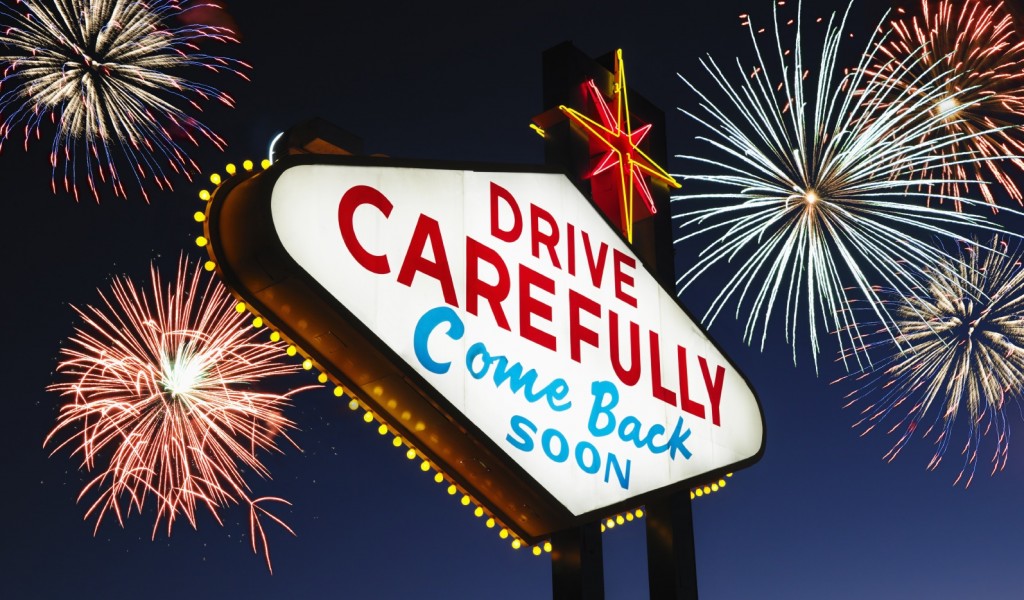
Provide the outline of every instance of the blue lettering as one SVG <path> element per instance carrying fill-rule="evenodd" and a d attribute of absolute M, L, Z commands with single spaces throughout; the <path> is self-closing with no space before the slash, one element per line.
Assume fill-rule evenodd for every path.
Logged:
<path fill-rule="evenodd" d="M 449 371 L 452 362 L 439 362 L 430 355 L 428 347 L 429 338 L 432 332 L 443 323 L 448 323 L 447 336 L 453 340 L 461 339 L 465 330 L 464 324 L 455 311 L 447 306 L 440 306 L 428 311 L 419 319 L 414 332 L 414 349 L 416 357 L 424 368 L 435 374 L 443 374 Z"/>
<path fill-rule="evenodd" d="M 530 421 L 524 417 L 519 415 L 514 415 L 511 419 L 510 426 L 518 438 L 514 438 L 512 434 L 507 434 L 506 440 L 516 448 L 524 452 L 529 452 L 533 450 L 534 446 L 533 438 L 527 431 L 537 434 L 538 428 Z"/>
<path fill-rule="evenodd" d="M 534 390 L 538 376 L 535 368 L 525 372 L 522 364 L 517 362 L 510 365 L 509 359 L 503 355 L 492 356 L 482 342 L 477 342 L 470 347 L 466 356 L 466 364 L 470 374 L 476 379 L 482 379 L 491 371 L 495 386 L 499 388 L 507 382 L 510 390 L 514 393 L 522 393 L 528 402 L 533 403 L 543 398 L 547 400 L 548 408 L 559 413 L 571 407 L 571 401 L 562 402 L 568 394 L 570 388 L 564 379 L 556 378 L 538 392 Z"/>
<path fill-rule="evenodd" d="M 604 475 L 604 482 L 608 484 L 611 472 L 614 469 L 619 485 L 624 489 L 628 489 L 631 469 L 631 460 L 627 459 L 624 473 L 617 457 L 614 453 L 609 452 Z"/>
<path fill-rule="evenodd" d="M 611 410 L 618 404 L 619 398 L 617 388 L 613 383 L 606 381 L 593 381 L 592 386 L 592 393 L 594 397 L 594 402 L 588 422 L 588 428 L 591 434 L 597 437 L 602 437 L 614 432 L 616 420 Z M 599 425 L 599 421 L 604 416 L 607 425 Z M 603 402 L 606 397 L 608 399 L 607 403 Z"/>
<path fill-rule="evenodd" d="M 597 449 L 592 443 L 586 441 L 582 441 L 576 446 L 575 453 L 575 458 L 577 463 L 582 470 L 589 474 L 594 474 L 598 472 L 601 462 L 599 453 Z M 590 453 L 591 459 L 588 464 L 585 460 L 584 455 L 585 451 Z"/>
<path fill-rule="evenodd" d="M 551 460 L 557 463 L 561 463 L 566 461 L 569 455 L 569 446 L 568 442 L 562 433 L 555 429 L 547 429 L 542 435 L 542 446 L 545 453 Z M 552 442 L 553 438 L 559 440 L 559 450 L 556 455 L 552 448 Z"/>

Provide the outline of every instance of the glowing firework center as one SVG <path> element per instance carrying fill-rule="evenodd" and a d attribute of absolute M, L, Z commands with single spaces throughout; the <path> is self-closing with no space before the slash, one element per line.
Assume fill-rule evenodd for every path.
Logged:
<path fill-rule="evenodd" d="M 689 485 L 756 461 L 763 449 L 763 417 L 756 398 L 742 376 L 638 260 L 624 240 L 563 175 L 451 167 L 409 168 L 390 160 L 288 157 L 252 179 L 220 188 L 211 209 L 212 250 L 229 283 L 331 373 L 350 387 L 506 523 L 529 541 L 588 518 L 636 503 L 646 493 Z"/>

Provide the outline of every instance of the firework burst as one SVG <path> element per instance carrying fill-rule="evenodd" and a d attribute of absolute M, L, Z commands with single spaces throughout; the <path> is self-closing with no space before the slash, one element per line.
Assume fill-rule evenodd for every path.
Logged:
<path fill-rule="evenodd" d="M 757 62 L 752 72 L 737 61 L 742 80 L 735 85 L 712 58 L 701 61 L 725 99 L 720 105 L 683 78 L 700 99 L 701 112 L 682 111 L 711 132 L 700 139 L 713 149 L 704 155 L 680 157 L 712 173 L 682 174 L 683 179 L 704 189 L 675 198 L 681 232 L 675 243 L 683 251 L 688 240 L 703 239 L 697 260 L 677 281 L 681 294 L 708 272 L 728 273 L 703 319 L 710 325 L 730 303 L 735 303 L 736 317 L 745 314 L 744 340 L 751 344 L 758 335 L 763 350 L 774 310 L 784 311 L 785 340 L 792 345 L 795 362 L 797 335 L 805 328 L 816 366 L 820 348 L 820 332 L 835 333 L 840 349 L 864 349 L 853 305 L 859 298 L 888 329 L 892 321 L 876 289 L 877 284 L 907 294 L 912 279 L 943 256 L 927 241 L 935 237 L 961 240 L 964 228 L 998 229 L 983 217 L 934 209 L 923 202 L 908 202 L 906 196 L 927 196 L 916 184 L 942 186 L 947 180 L 929 175 L 929 166 L 940 151 L 961 161 L 983 160 L 955 149 L 960 137 L 931 135 L 946 127 L 944 117 L 906 119 L 904 115 L 929 111 L 946 93 L 940 83 L 948 75 L 934 66 L 918 78 L 913 92 L 894 83 L 898 76 L 904 76 L 911 66 L 895 58 L 887 68 L 892 77 L 867 74 L 865 66 L 875 61 L 881 40 L 872 37 L 857 69 L 843 71 L 836 63 L 846 17 L 833 16 L 827 23 L 823 49 L 814 76 L 805 65 L 798 17 L 793 47 L 785 49 L 776 12 L 774 62 L 769 63 L 750 27 Z M 842 354 L 845 365 L 851 357 L 861 366 L 870 360 L 862 351 Z"/>
<path fill-rule="evenodd" d="M 1012 18 L 1001 1 L 964 0 L 959 2 L 921 0 L 922 15 L 892 22 L 892 38 L 878 49 L 877 60 L 867 71 L 892 79 L 895 95 L 918 89 L 920 77 L 933 69 L 943 76 L 934 81 L 944 91 L 930 111 L 944 114 L 944 127 L 928 131 L 929 136 L 946 137 L 952 140 L 933 163 L 939 198 L 951 196 L 958 211 L 962 208 L 961 198 L 976 187 L 987 202 L 994 206 L 996 201 L 990 181 L 1000 185 L 1017 203 L 1024 203 L 1021 191 L 1004 167 L 1015 166 L 1015 171 L 1024 170 L 1024 136 L 1021 129 L 1024 118 L 1024 42 L 1016 32 Z M 960 157 L 969 155 L 983 156 L 993 160 L 964 162 Z M 901 71 L 893 70 L 893 64 L 908 66 Z"/>
<path fill-rule="evenodd" d="M 44 446 L 64 435 L 53 452 L 65 447 L 80 458 L 83 469 L 99 472 L 82 489 L 79 499 L 96 494 L 84 517 L 95 518 L 95 530 L 110 512 L 122 526 L 133 510 L 141 514 L 148 498 L 152 497 L 156 511 L 152 535 L 165 523 L 168 536 L 181 514 L 196 528 L 197 509 L 204 506 L 220 523 L 219 510 L 234 503 L 248 506 L 253 551 L 260 544 L 270 568 L 267 540 L 260 518 L 267 517 L 291 532 L 286 524 L 263 507 L 268 503 L 288 503 L 277 497 L 253 498 L 241 470 L 249 470 L 266 479 L 270 475 L 257 453 L 278 450 L 277 438 L 291 441 L 286 432 L 295 425 L 281 413 L 295 391 L 282 395 L 255 391 L 253 386 L 272 376 L 295 372 L 295 368 L 277 359 L 283 354 L 278 346 L 256 340 L 257 330 L 248 327 L 224 287 L 182 258 L 176 279 L 164 285 L 156 268 L 151 268 L 151 285 L 148 290 L 125 278 L 114 278 L 109 294 L 101 292 L 102 304 L 75 310 L 83 321 L 65 347 L 57 370 L 59 381 L 49 387 L 70 400 L 61 407 L 57 423 L 47 437 Z"/>
<path fill-rule="evenodd" d="M 179 0 L 151 0 L 147 2 L 128 0 L 19 0 L 15 7 L 0 3 L 0 84 L 1 140 L 7 140 L 20 131 L 24 136 L 26 149 L 31 138 L 40 138 L 47 120 L 55 127 L 51 150 L 54 192 L 59 186 L 79 197 L 78 175 L 83 173 L 93 197 L 98 201 L 101 183 L 109 184 L 116 196 L 127 197 L 125 176 L 133 178 L 145 197 L 144 179 L 151 178 L 160 189 L 172 188 L 169 172 L 190 176 L 199 170 L 180 142 L 196 145 L 204 138 L 221 150 L 225 141 L 181 108 L 201 110 L 199 102 L 212 99 L 232 107 L 231 97 L 206 84 L 191 81 L 175 74 L 174 70 L 199 67 L 216 73 L 229 72 L 244 76 L 247 65 L 236 60 L 200 53 L 199 42 L 236 42 L 230 29 L 202 24 L 175 24 L 187 11 L 215 5 L 193 4 L 184 9 Z"/>
<path fill-rule="evenodd" d="M 969 486 L 976 471 L 982 439 L 990 435 L 995 447 L 991 458 L 992 474 L 1006 467 L 1009 429 L 1005 415 L 1005 403 L 1021 396 L 1024 386 L 1024 272 L 1019 251 L 1010 252 L 1006 241 L 992 244 L 997 249 L 986 250 L 968 246 L 956 257 L 948 257 L 936 265 L 922 282 L 921 292 L 913 296 L 892 298 L 902 350 L 889 336 L 881 336 L 873 343 L 890 356 L 875 371 L 842 378 L 856 381 L 860 387 L 850 394 L 851 403 L 862 405 L 861 418 L 855 425 L 864 435 L 879 427 L 899 437 L 884 458 L 892 461 L 918 431 L 926 438 L 936 431 L 936 450 L 927 468 L 937 468 L 952 441 L 954 424 L 962 414 L 969 432 L 961 451 L 965 461 L 955 482 Z"/>

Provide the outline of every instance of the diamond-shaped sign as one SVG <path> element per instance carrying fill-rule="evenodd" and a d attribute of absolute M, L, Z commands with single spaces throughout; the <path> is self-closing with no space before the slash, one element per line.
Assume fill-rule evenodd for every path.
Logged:
<path fill-rule="evenodd" d="M 763 415 L 751 387 L 693 319 L 644 267 L 618 232 L 561 173 L 510 171 L 507 167 L 404 162 L 387 159 L 305 156 L 287 157 L 260 174 L 228 180 L 214 195 L 207 221 L 210 250 L 227 284 L 317 363 L 523 539 L 531 543 L 555 531 L 642 503 L 645 498 L 698 484 L 756 461 L 764 450 Z"/>

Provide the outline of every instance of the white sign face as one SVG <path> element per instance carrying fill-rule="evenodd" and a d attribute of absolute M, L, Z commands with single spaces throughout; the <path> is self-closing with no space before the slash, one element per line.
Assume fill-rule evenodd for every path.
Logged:
<path fill-rule="evenodd" d="M 271 211 L 277 234 L 293 259 L 500 448 L 576 516 L 754 457 L 763 445 L 762 417 L 755 395 L 735 368 L 645 269 L 627 245 L 563 175 L 303 164 L 284 171 L 273 189 Z"/>

